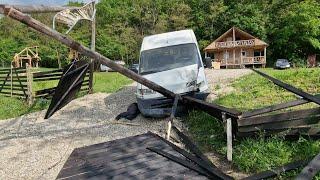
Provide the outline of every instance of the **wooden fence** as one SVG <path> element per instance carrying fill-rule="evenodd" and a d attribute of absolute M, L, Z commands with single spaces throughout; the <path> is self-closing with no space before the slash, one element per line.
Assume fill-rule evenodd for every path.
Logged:
<path fill-rule="evenodd" d="M 26 69 L 18 68 L 7 68 L 3 69 L 0 69 L 0 94 L 7 96 L 16 96 L 28 99 L 28 92 L 27 77 L 27 73 Z"/>
<path fill-rule="evenodd" d="M 0 69 L 0 94 L 5 96 L 18 97 L 28 100 L 29 104 L 33 103 L 34 98 L 51 98 L 55 91 L 55 89 L 63 73 L 62 69 L 55 70 L 42 72 L 31 72 L 31 68 L 27 67 L 28 68 L 10 68 Z M 90 83 L 90 76 L 94 75 L 88 70 L 82 85 L 80 92 L 85 93 L 89 93 L 92 89 L 92 83 Z M 34 86 L 38 83 L 42 82 L 45 84 L 51 81 L 54 87 L 46 88 L 34 90 Z M 53 83 L 52 81 L 57 81 Z"/>

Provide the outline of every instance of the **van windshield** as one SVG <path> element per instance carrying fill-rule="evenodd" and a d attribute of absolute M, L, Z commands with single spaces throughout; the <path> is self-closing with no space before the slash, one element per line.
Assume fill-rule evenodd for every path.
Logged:
<path fill-rule="evenodd" d="M 178 45 L 165 47 L 143 51 L 141 52 L 140 65 L 140 74 L 149 74 L 168 70 L 186 66 L 196 64 L 200 62 L 196 45 L 194 44 L 180 44 L 182 45 Z"/>

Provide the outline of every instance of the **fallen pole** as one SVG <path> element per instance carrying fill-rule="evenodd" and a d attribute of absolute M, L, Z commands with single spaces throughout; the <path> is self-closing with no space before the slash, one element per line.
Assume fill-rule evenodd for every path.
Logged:
<path fill-rule="evenodd" d="M 283 82 L 264 73 L 260 71 L 253 69 L 251 69 L 260 75 L 268 79 L 274 83 L 275 84 L 287 90 L 304 98 L 310 101 L 317 103 L 319 106 L 320 104 L 320 98 L 319 98 L 315 96 L 305 92 L 293 86 Z"/>
<path fill-rule="evenodd" d="M 165 96 L 172 99 L 176 96 L 174 93 L 151 81 L 118 64 L 114 63 L 113 61 L 90 49 L 86 47 L 75 41 L 69 37 L 58 32 L 50 28 L 44 24 L 34 19 L 28 15 L 24 14 L 10 6 L 0 6 L 0 10 L 2 7 L 4 14 L 11 18 L 21 22 L 32 28 L 37 31 L 42 33 L 56 40 L 69 47 L 90 58 L 94 59 L 102 64 L 107 66 L 112 69 L 133 80 L 155 91 L 160 93 Z M 198 100 L 189 96 L 185 96 L 181 98 L 194 106 L 201 106 L 201 108 L 206 110 L 209 109 L 211 113 L 208 113 L 213 116 L 219 118 L 222 116 L 219 112 L 223 111 L 232 116 L 238 116 L 239 111 L 237 111 L 214 104 L 210 104 L 203 101 Z M 237 113 L 237 115 L 234 114 Z"/>
<path fill-rule="evenodd" d="M 12 7 L 20 11 L 20 12 L 27 13 L 43 13 L 58 12 L 67 9 L 74 8 L 76 7 L 60 6 L 55 6 L 37 5 L 12 5 Z M 3 8 L 0 8 L 0 15 L 4 13 Z M 0 7 L 3 6 L 10 6 L 5 4 L 0 4 Z"/>

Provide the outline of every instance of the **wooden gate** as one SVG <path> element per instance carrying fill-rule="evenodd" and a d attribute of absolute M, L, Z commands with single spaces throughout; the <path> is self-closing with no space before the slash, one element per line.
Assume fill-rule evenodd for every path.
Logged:
<path fill-rule="evenodd" d="M 13 96 L 25 98 L 27 99 L 28 97 L 28 91 L 27 74 L 26 69 L 18 68 L 8 68 L 4 69 L 0 69 L 0 94 L 7 96 Z"/>

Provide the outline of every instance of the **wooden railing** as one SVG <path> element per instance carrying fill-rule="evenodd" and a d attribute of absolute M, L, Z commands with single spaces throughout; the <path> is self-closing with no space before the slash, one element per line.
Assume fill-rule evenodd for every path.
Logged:
<path fill-rule="evenodd" d="M 242 63 L 245 64 L 262 64 L 266 63 L 265 60 L 264 56 L 258 56 L 254 57 L 242 57 Z"/>
<path fill-rule="evenodd" d="M 221 62 L 221 65 L 225 65 L 227 64 L 232 65 L 249 64 L 265 64 L 266 62 L 264 56 L 256 56 L 254 57 L 242 57 L 242 60 L 241 58 L 237 58 L 234 60 L 233 58 L 225 59 L 214 59 L 214 61 Z"/>
<path fill-rule="evenodd" d="M 253 39 L 249 39 L 251 40 L 244 40 L 234 41 L 218 42 L 215 43 L 215 46 L 219 48 L 229 48 L 233 47 L 248 46 L 254 46 L 255 44 L 255 40 Z"/>

